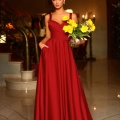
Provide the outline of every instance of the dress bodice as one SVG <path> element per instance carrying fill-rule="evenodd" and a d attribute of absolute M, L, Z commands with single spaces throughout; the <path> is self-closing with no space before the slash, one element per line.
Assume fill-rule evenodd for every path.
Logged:
<path fill-rule="evenodd" d="M 68 22 L 64 21 L 61 23 L 61 24 L 53 20 L 52 19 L 52 14 L 50 14 L 50 19 L 48 24 L 49 26 L 49 28 L 51 32 L 51 38 L 58 38 L 56 40 L 60 39 L 61 40 L 69 40 L 68 34 L 63 31 L 63 27 L 68 24 L 66 23 Z M 71 15 L 70 13 L 70 17 L 71 19 Z"/>
<path fill-rule="evenodd" d="M 51 32 L 51 38 L 58 38 L 56 39 L 60 38 L 62 41 L 63 37 L 65 40 L 68 40 L 68 36 L 63 30 L 64 25 L 66 25 L 66 22 L 62 22 L 62 24 L 57 23 L 56 21 L 50 20 L 49 23 L 49 28 Z"/>

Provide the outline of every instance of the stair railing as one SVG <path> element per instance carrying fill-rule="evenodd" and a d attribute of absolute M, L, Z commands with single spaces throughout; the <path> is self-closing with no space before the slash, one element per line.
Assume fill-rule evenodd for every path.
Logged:
<path fill-rule="evenodd" d="M 35 44 L 35 57 L 36 61 L 34 62 L 39 63 L 39 56 L 38 43 L 37 38 L 35 33 L 25 22 L 25 18 L 27 17 L 29 19 L 33 19 L 29 16 L 22 16 L 21 18 L 23 26 L 27 29 L 28 29 L 31 34 L 32 32 L 32 35 L 35 41 L 34 40 Z"/>
<path fill-rule="evenodd" d="M 15 15 L 14 14 L 11 18 L 11 21 L 15 28 L 20 31 L 23 36 L 24 36 L 25 40 L 25 59 L 24 64 L 25 62 L 24 70 L 27 70 L 25 71 L 30 70 L 31 70 L 31 66 L 30 57 L 29 44 L 27 35 L 23 28 L 22 28 L 15 24 L 14 19 Z"/>

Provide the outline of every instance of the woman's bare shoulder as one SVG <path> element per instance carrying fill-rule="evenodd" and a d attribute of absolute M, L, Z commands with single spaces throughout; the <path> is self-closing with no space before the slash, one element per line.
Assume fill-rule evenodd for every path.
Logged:
<path fill-rule="evenodd" d="M 72 13 L 72 19 L 76 21 L 77 23 L 78 19 L 77 21 L 77 15 L 74 13 Z"/>
<path fill-rule="evenodd" d="M 45 20 L 48 21 L 50 17 L 50 14 L 46 14 L 45 16 Z"/>
<path fill-rule="evenodd" d="M 77 15 L 74 13 L 72 13 L 72 17 L 73 19 L 77 18 Z"/>

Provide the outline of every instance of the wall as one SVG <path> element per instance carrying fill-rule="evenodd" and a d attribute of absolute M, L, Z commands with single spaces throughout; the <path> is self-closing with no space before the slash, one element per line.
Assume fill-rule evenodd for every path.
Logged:
<path fill-rule="evenodd" d="M 87 12 L 94 12 L 92 13 L 96 15 L 95 26 L 96 24 L 96 30 L 92 35 L 92 39 L 93 39 L 92 43 L 93 55 L 94 57 L 99 59 L 103 58 L 107 58 L 107 24 L 106 1 L 104 0 L 72 0 L 66 0 L 65 9 L 71 8 L 72 10 L 73 8 L 74 13 L 79 13 L 80 15 L 80 17 Z M 32 13 L 32 14 L 37 13 L 43 13 L 49 10 L 49 6 L 47 4 L 46 0 L 34 0 L 34 2 L 31 0 L 19 0 L 21 1 L 13 0 L 5 0 L 7 1 L 19 9 L 25 12 Z M 87 51 L 88 51 L 87 55 L 89 56 L 89 46 Z M 81 19 L 80 20 L 81 22 Z"/>

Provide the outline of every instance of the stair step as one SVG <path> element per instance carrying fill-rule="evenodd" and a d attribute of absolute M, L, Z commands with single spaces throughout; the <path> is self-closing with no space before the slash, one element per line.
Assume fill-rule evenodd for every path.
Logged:
<path fill-rule="evenodd" d="M 27 81 L 25 81 L 20 78 L 7 78 L 5 79 L 6 83 L 6 88 L 14 90 L 35 90 L 36 89 L 36 85 L 37 81 L 35 77 L 34 79 Z"/>
<path fill-rule="evenodd" d="M 24 61 L 10 61 L 7 63 L 15 64 L 19 64 L 23 62 Z"/>
<path fill-rule="evenodd" d="M 10 90 L 6 90 L 6 94 L 8 97 L 19 98 L 35 98 L 35 96 L 36 90 L 16 90 L 8 89 Z"/>
<path fill-rule="evenodd" d="M 10 60 L 11 56 L 11 53 L 0 53 L 0 86 L 4 86 L 4 82 L 3 75 L 6 74 L 13 74 L 11 75 L 16 74 L 20 74 L 20 71 L 23 70 L 23 62 L 21 61 L 10 61 L 11 59 Z"/>

